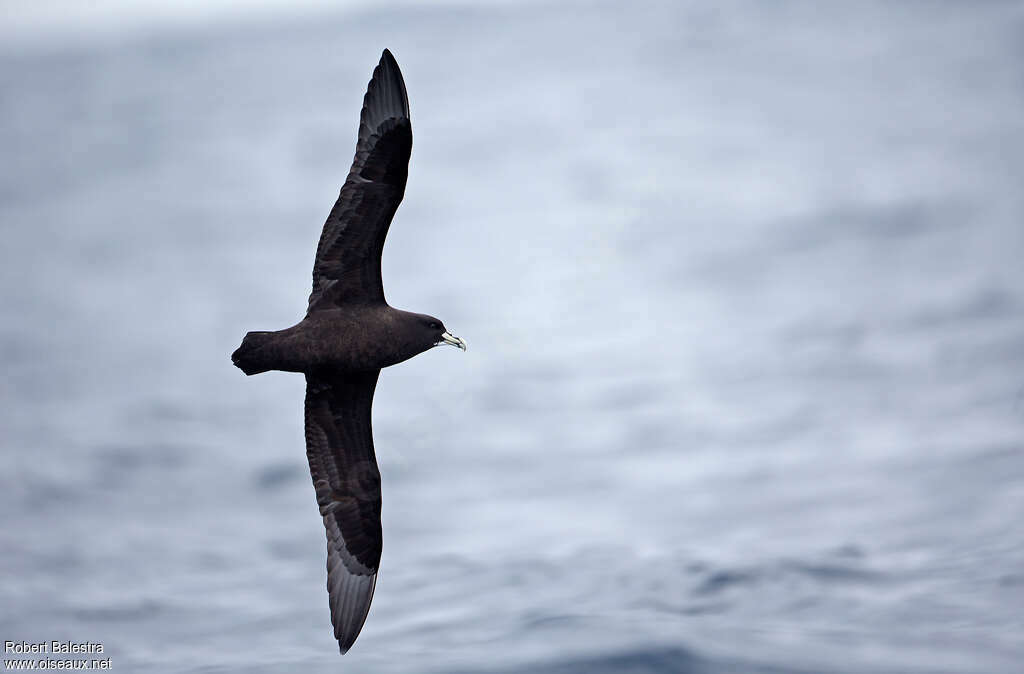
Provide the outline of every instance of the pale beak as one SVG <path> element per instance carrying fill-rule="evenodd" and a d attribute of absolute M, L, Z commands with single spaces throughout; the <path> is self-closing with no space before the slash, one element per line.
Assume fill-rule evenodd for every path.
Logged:
<path fill-rule="evenodd" d="M 459 348 L 465 352 L 467 348 L 467 343 L 462 339 L 452 335 L 447 332 L 443 332 L 441 336 L 442 342 Z"/>

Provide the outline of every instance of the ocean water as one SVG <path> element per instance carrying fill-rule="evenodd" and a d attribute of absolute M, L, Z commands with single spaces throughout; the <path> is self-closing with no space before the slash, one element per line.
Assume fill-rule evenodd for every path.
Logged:
<path fill-rule="evenodd" d="M 13 45 L 0 48 L 0 366 L 0 639 L 100 641 L 116 672 L 1019 672 L 1024 660 L 1024 57 L 1021 3 L 762 3 L 748 2 L 535 3 L 422 9 L 391 7 L 177 28 L 72 44 Z M 373 607 L 354 650 L 340 659 L 330 630 L 324 571 L 325 541 L 303 452 L 301 376 L 273 373 L 246 379 L 228 359 L 246 330 L 288 327 L 303 315 L 316 239 L 352 157 L 360 99 L 382 47 L 393 49 L 409 85 L 415 140 L 408 189 L 384 250 L 385 289 L 393 306 L 439 315 L 470 350 L 437 349 L 382 373 L 373 413 L 383 483 L 385 552 Z"/>

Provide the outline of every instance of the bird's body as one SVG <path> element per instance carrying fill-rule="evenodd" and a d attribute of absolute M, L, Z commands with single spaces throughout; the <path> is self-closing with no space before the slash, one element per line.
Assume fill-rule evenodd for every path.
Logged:
<path fill-rule="evenodd" d="M 293 372 L 311 372 L 324 369 L 345 372 L 378 370 L 406 360 L 433 346 L 436 342 L 425 343 L 403 329 L 407 325 L 427 316 L 395 309 L 385 304 L 366 304 L 331 308 L 311 314 L 294 326 L 280 331 L 248 333 L 236 354 L 237 365 L 249 374 L 273 370 Z"/>
<path fill-rule="evenodd" d="M 405 85 L 393 56 L 385 50 L 370 82 L 363 102 L 355 159 L 321 235 L 313 265 L 313 288 L 303 320 L 285 330 L 248 332 L 231 360 L 248 375 L 274 370 L 306 374 L 305 429 L 306 445 L 312 480 L 328 540 L 327 579 L 332 622 L 341 653 L 346 652 L 361 631 L 373 594 L 382 550 L 380 477 L 375 458 L 371 425 L 372 400 L 380 369 L 403 361 L 444 342 L 466 350 L 464 341 L 447 333 L 440 319 L 392 308 L 385 301 L 380 271 L 382 247 L 391 221 L 404 193 L 412 139 Z"/>

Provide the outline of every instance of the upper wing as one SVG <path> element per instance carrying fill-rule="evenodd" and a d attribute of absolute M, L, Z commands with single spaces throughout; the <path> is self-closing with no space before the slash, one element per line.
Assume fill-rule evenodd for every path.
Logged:
<path fill-rule="evenodd" d="M 359 634 L 368 612 L 374 589 L 382 547 L 380 476 L 375 458 L 371 425 L 371 406 L 379 370 L 365 373 L 326 376 L 308 374 L 305 407 L 305 430 L 308 460 L 319 507 L 327 533 L 327 584 L 334 633 L 343 654 L 349 649 Z"/>
<path fill-rule="evenodd" d="M 355 158 L 339 197 L 326 221 L 318 246 L 313 269 L 313 285 L 308 311 L 346 301 L 384 301 L 380 267 L 383 244 L 391 221 L 404 195 L 412 143 L 412 133 L 406 89 L 398 66 L 390 52 L 385 50 L 368 86 L 363 103 Z"/>

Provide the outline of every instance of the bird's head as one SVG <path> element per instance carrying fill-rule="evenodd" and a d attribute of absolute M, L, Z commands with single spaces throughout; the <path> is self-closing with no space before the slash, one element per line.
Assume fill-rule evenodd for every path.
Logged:
<path fill-rule="evenodd" d="M 465 351 L 467 347 L 465 340 L 450 334 L 440 319 L 424 314 L 413 314 L 414 320 L 416 340 L 423 350 L 446 344 L 457 347 Z"/>

